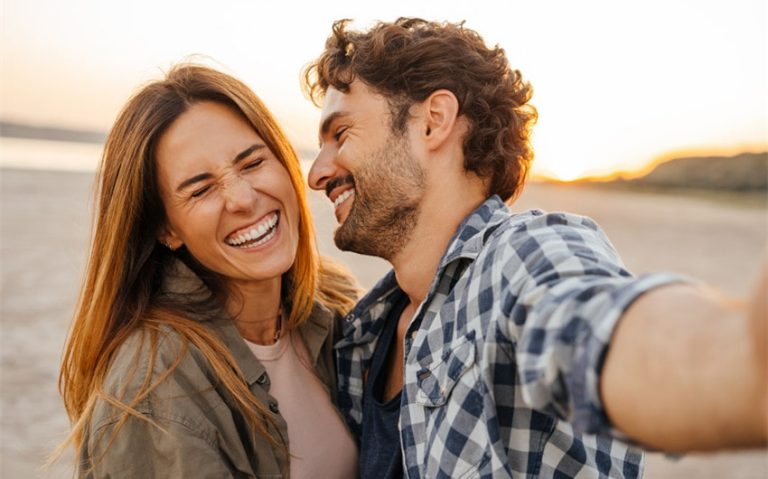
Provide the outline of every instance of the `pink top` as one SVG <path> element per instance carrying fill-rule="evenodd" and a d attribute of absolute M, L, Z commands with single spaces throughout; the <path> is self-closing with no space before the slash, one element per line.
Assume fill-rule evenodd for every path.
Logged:
<path fill-rule="evenodd" d="M 264 366 L 271 381 L 270 394 L 278 400 L 281 413 L 287 424 L 290 455 L 290 475 L 292 479 L 317 478 L 353 478 L 357 476 L 358 450 L 340 415 L 333 405 L 325 388 L 312 369 L 308 354 L 301 339 L 289 333 L 273 345 L 265 346 L 245 341 L 255 356 Z"/>

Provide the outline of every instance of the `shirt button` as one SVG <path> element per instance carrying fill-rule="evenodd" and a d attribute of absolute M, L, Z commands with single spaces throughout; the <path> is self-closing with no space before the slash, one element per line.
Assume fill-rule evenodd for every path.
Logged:
<path fill-rule="evenodd" d="M 275 414 L 279 414 L 279 410 L 277 402 L 273 400 L 270 400 L 268 405 L 271 412 L 272 412 Z"/>
<path fill-rule="evenodd" d="M 268 378 L 267 373 L 264 373 L 258 377 L 256 381 L 257 383 L 257 384 L 261 385 L 265 384 L 268 380 Z"/>

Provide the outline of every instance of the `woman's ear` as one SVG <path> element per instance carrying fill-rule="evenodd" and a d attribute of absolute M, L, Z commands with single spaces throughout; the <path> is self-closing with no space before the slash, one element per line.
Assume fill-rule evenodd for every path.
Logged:
<path fill-rule="evenodd" d="M 169 249 L 173 251 L 177 250 L 179 248 L 184 244 L 180 237 L 176 234 L 174 230 L 168 226 L 164 226 L 161 231 L 157 238 L 159 242 Z"/>
<path fill-rule="evenodd" d="M 456 97 L 451 91 L 444 89 L 433 92 L 422 104 L 425 117 L 425 121 L 423 133 L 423 137 L 429 149 L 433 150 L 438 149 L 448 140 L 453 138 L 460 133 L 457 120 L 459 112 L 459 105 Z"/>

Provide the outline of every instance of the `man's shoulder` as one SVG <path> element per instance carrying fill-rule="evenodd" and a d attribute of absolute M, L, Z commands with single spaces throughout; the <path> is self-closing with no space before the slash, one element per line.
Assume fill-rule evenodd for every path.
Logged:
<path fill-rule="evenodd" d="M 606 267 L 612 271 L 624 266 L 618 253 L 604 232 L 594 220 L 586 216 L 565 212 L 547 212 L 540 210 L 530 210 L 518 213 L 511 213 L 489 233 L 475 259 L 475 266 L 472 270 L 472 275 L 481 277 L 485 281 L 500 276 L 510 280 L 514 277 L 521 281 L 527 280 L 536 275 L 544 275 L 560 271 L 585 271 L 593 266 Z"/>
<path fill-rule="evenodd" d="M 602 229 L 592 218 L 568 212 L 547 212 L 536 209 L 515 213 L 510 213 L 508 217 L 498 225 L 489 237 L 484 249 L 494 249 L 504 246 L 511 246 L 517 248 L 525 245 L 524 251 L 533 247 L 543 247 L 548 243 L 574 242 L 592 245 L 602 248 L 606 246 L 610 247 L 610 243 Z"/>
<path fill-rule="evenodd" d="M 531 209 L 519 212 L 510 212 L 498 229 L 507 232 L 521 232 L 526 231 L 532 234 L 565 228 L 582 229 L 587 229 L 596 231 L 601 230 L 599 226 L 592 218 L 571 212 L 566 212 L 560 211 L 550 212 L 539 209 Z"/>

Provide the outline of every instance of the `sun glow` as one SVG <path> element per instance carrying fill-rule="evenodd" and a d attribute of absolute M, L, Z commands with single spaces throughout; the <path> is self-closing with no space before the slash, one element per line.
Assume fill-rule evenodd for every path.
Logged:
<path fill-rule="evenodd" d="M 540 113 L 533 140 L 536 153 L 533 174 L 568 181 L 588 176 L 632 175 L 673 151 L 731 151 L 768 149 L 768 42 L 765 25 L 768 6 L 762 0 L 665 2 L 658 0 L 632 4 L 595 0 L 550 3 L 489 1 L 481 6 L 457 2 L 393 0 L 382 4 L 351 4 L 333 1 L 303 5 L 300 12 L 288 2 L 258 2 L 235 0 L 219 6 L 193 1 L 113 3 L 88 0 L 65 1 L 5 1 L 0 19 L 0 119 L 107 130 L 122 104 L 139 85 L 162 74 L 172 64 L 197 53 L 248 83 L 272 109 L 299 151 L 314 149 L 319 111 L 301 94 L 299 78 L 302 67 L 320 52 L 333 20 L 350 17 L 362 28 L 377 20 L 392 20 L 400 16 L 417 16 L 437 20 L 466 21 L 466 26 L 480 32 L 488 43 L 503 46 L 511 63 L 534 87 L 533 103 Z"/>

